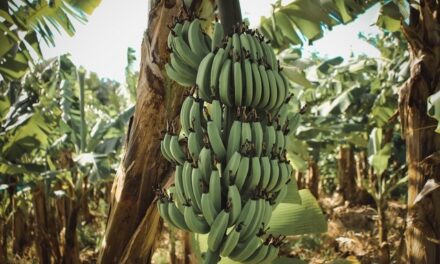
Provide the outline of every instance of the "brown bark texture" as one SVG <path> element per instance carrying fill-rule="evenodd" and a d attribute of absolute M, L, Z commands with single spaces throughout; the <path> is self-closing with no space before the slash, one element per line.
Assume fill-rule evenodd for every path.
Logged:
<path fill-rule="evenodd" d="M 307 187 L 314 196 L 318 199 L 319 197 L 319 169 L 318 165 L 314 160 L 310 160 L 308 164 L 307 177 Z"/>
<path fill-rule="evenodd" d="M 357 198 L 357 185 L 355 180 L 357 173 L 356 168 L 356 164 L 353 151 L 350 147 L 345 147 L 341 146 L 338 159 L 339 189 L 345 201 L 356 202 Z"/>
<path fill-rule="evenodd" d="M 29 233 L 28 226 L 26 222 L 27 216 L 25 212 L 25 208 L 24 207 L 16 206 L 16 207 L 13 218 L 13 253 L 17 255 L 22 256 L 26 247 L 27 246 L 30 239 L 29 238 Z"/>
<path fill-rule="evenodd" d="M 429 162 L 429 157 L 440 150 L 440 135 L 435 133 L 436 121 L 427 115 L 427 98 L 440 89 L 440 2 L 433 0 L 420 0 L 420 6 L 411 8 L 409 25 L 403 25 L 403 31 L 409 44 L 411 72 L 410 77 L 400 90 L 399 101 L 399 109 L 402 126 L 402 132 L 406 142 L 409 183 L 408 184 L 408 207 L 406 235 L 406 243 L 408 262 L 412 264 L 425 263 L 433 264 L 440 263 L 440 190 L 434 191 L 425 196 L 415 204 L 415 199 L 422 189 L 428 179 L 440 180 L 440 164 L 436 162 Z"/>
<path fill-rule="evenodd" d="M 63 252 L 63 257 L 62 264 L 80 264 L 79 255 L 79 251 L 80 251 L 78 242 L 77 233 L 77 228 L 79 217 L 81 199 L 78 196 L 72 199 L 70 197 L 65 199 L 64 198 L 65 206 L 65 211 L 68 215 L 65 215 L 65 226 Z"/>
<path fill-rule="evenodd" d="M 164 67 L 169 57 L 169 53 L 167 49 L 168 25 L 172 24 L 173 18 L 182 12 L 183 2 L 178 0 L 161 0 L 152 2 L 149 13 L 148 28 L 144 35 L 142 44 L 140 72 L 137 90 L 137 99 L 135 113 L 130 122 L 125 145 L 125 153 L 113 184 L 110 202 L 110 210 L 98 260 L 99 263 L 149 263 L 154 250 L 154 245 L 161 230 L 162 222 L 155 205 L 155 194 L 152 188 L 163 184 L 173 171 L 172 166 L 162 156 L 160 150 L 161 131 L 166 127 L 167 121 L 178 121 L 178 116 L 185 89 L 167 79 Z M 202 1 L 196 1 L 197 3 L 191 6 L 197 6 Z"/>
<path fill-rule="evenodd" d="M 32 191 L 32 195 L 35 217 L 35 237 L 34 241 L 37 254 L 39 259 L 39 263 L 45 264 L 54 262 L 55 263 L 61 263 L 61 254 L 60 250 L 57 231 L 55 221 L 53 214 L 53 208 L 51 208 L 45 192 L 44 184 L 40 181 Z"/>
<path fill-rule="evenodd" d="M 380 246 L 380 248 L 379 263 L 384 264 L 386 264 L 390 263 L 390 251 L 388 241 L 388 231 L 387 227 L 385 211 L 386 209 L 386 204 L 380 204 L 382 205 L 378 205 L 378 235 Z"/>

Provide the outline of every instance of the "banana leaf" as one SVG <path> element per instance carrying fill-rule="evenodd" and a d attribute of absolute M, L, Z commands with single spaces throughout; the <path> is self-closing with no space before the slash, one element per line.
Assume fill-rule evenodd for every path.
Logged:
<path fill-rule="evenodd" d="M 267 232 L 276 235 L 296 235 L 327 232 L 327 221 L 320 208 L 314 196 L 306 189 L 298 191 L 301 198 L 301 204 L 287 203 L 283 202 L 273 211 L 271 220 L 268 226 L 270 228 Z"/>

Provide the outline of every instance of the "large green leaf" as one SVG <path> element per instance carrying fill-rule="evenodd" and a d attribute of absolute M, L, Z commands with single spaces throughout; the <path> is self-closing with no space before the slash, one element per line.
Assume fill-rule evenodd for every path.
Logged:
<path fill-rule="evenodd" d="M 382 5 L 378 19 L 376 23 L 378 26 L 391 32 L 394 32 L 399 30 L 401 25 L 401 21 L 403 18 L 401 11 L 403 7 L 402 3 L 398 5 L 393 1 L 388 1 L 386 4 Z"/>
<path fill-rule="evenodd" d="M 381 175 L 386 170 L 388 166 L 388 162 L 392 152 L 392 144 L 388 143 L 383 145 L 383 133 L 381 128 L 374 128 L 371 132 L 368 147 L 368 161 L 373 167 L 377 175 Z"/>
<path fill-rule="evenodd" d="M 327 232 L 327 221 L 320 208 L 314 196 L 306 189 L 298 191 L 301 198 L 301 204 L 285 203 L 284 202 L 278 205 L 276 209 L 273 211 L 271 220 L 268 226 L 271 228 L 267 232 L 277 235 L 296 235 Z"/>
<path fill-rule="evenodd" d="M 260 30 L 266 38 L 270 39 L 273 47 L 283 49 L 291 45 L 301 45 L 315 40 L 323 36 L 324 30 L 339 24 L 345 24 L 351 21 L 370 7 L 381 1 L 364 0 L 366 1 L 348 0 L 294 0 L 288 4 L 281 6 L 281 1 L 275 6 L 272 18 L 262 17 L 260 23 Z"/>
<path fill-rule="evenodd" d="M 302 203 L 300 194 L 299 193 L 296 181 L 294 180 L 296 179 L 293 179 L 289 182 L 288 187 L 288 191 L 286 196 L 282 202 L 282 203 L 293 204 L 300 204 Z"/>
<path fill-rule="evenodd" d="M 47 123 L 44 116 L 38 112 L 21 115 L 20 118 L 13 125 L 9 126 L 5 136 L 6 136 L 7 140 L 5 144 L 1 148 L 2 155 L 9 160 L 13 161 L 16 160 L 22 156 L 28 154 L 33 150 L 37 148 L 48 144 L 48 136 L 53 128 L 51 124 Z"/>
<path fill-rule="evenodd" d="M 91 15 L 101 1 L 99 0 L 64 0 L 52 1 L 48 0 L 34 1 L 22 1 L 4 0 L 8 8 L 0 10 L 0 16 L 3 20 L 0 24 L 0 59 L 3 60 L 0 67 L 0 75 L 6 80 L 15 80 L 21 78 L 28 69 L 28 62 L 35 60 L 30 54 L 29 48 L 33 50 L 38 57 L 41 57 L 41 53 L 40 44 L 37 35 L 48 44 L 54 45 L 54 38 L 53 29 L 59 32 L 63 31 L 72 36 L 75 32 L 72 20 L 83 22 L 87 21 L 86 14 Z"/>

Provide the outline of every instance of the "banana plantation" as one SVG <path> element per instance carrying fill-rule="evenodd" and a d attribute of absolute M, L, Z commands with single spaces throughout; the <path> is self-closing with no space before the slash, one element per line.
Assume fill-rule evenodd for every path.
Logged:
<path fill-rule="evenodd" d="M 440 2 L 436 0 L 266 0 L 146 0 L 145 24 L 135 25 L 125 18 L 115 21 L 127 29 L 141 26 L 143 33 L 137 36 L 139 47 L 117 46 L 123 57 L 122 64 L 115 63 L 123 77 L 101 75 L 102 70 L 82 65 L 73 51 L 49 57 L 47 51 L 61 45 L 63 36 L 72 36 L 89 27 L 111 0 L 1 0 L 0 8 L 0 263 L 102 263 L 147 263 L 166 264 L 213 263 L 322 264 L 391 263 L 440 264 Z M 306 52 L 336 29 L 343 31 L 373 9 L 375 34 L 358 31 L 357 39 L 375 51 L 344 56 L 339 48 L 329 56 L 316 51 Z M 103 50 L 111 57 L 114 51 L 109 47 L 93 46 L 87 56 L 96 61 L 94 53 Z M 262 16 L 248 11 L 254 5 L 269 12 Z M 339 47 L 348 37 L 327 45 Z M 122 5 L 135 5 L 136 1 L 127 1 Z M 115 20 L 116 16 L 107 12 L 105 16 Z M 101 23 L 95 33 L 105 30 Z"/>

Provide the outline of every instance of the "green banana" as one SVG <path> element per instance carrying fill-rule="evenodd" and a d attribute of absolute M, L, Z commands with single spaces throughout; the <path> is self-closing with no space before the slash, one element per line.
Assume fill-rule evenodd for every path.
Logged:
<path fill-rule="evenodd" d="M 279 177 L 278 181 L 276 185 L 273 189 L 272 192 L 277 192 L 285 185 L 289 178 L 288 172 L 287 163 L 282 161 L 279 161 Z"/>
<path fill-rule="evenodd" d="M 245 259 L 243 263 L 249 264 L 262 263 L 260 262 L 264 259 L 268 252 L 269 248 L 269 246 L 264 243 L 262 243 L 260 247 L 256 249 L 256 250 L 251 256 L 246 259 Z"/>
<path fill-rule="evenodd" d="M 245 59 L 243 63 L 244 81 L 245 86 L 244 101 L 244 105 L 247 106 L 251 106 L 253 98 L 253 91 L 254 93 L 253 83 L 252 68 L 251 63 L 249 59 Z"/>
<path fill-rule="evenodd" d="M 231 107 L 232 105 L 232 101 L 230 97 L 231 75 L 231 67 L 232 63 L 231 59 L 226 59 L 221 70 L 219 80 L 219 89 L 220 101 L 227 106 Z"/>
<path fill-rule="evenodd" d="M 194 83 L 193 79 L 192 79 L 188 76 L 184 75 L 181 73 L 180 73 L 169 64 L 165 64 L 165 69 L 169 78 L 180 84 L 180 85 L 189 87 L 193 85 Z"/>
<path fill-rule="evenodd" d="M 222 244 L 220 251 L 220 255 L 223 257 L 228 257 L 235 248 L 238 243 L 240 237 L 240 233 L 243 226 L 239 223 L 233 227 L 229 232 L 226 239 L 225 240 Z"/>
<path fill-rule="evenodd" d="M 171 226 L 178 227 L 172 221 L 169 216 L 168 211 L 168 207 L 170 202 L 168 201 L 164 201 L 158 200 L 157 202 L 158 210 L 161 216 L 167 223 L 173 225 Z"/>
<path fill-rule="evenodd" d="M 220 170 L 216 169 L 212 170 L 209 182 L 209 193 L 213 203 L 216 210 L 216 211 L 220 211 L 222 203 L 221 188 L 221 183 Z"/>
<path fill-rule="evenodd" d="M 255 155 L 258 156 L 256 157 L 261 156 L 263 148 L 263 138 L 264 136 L 263 129 L 260 122 L 251 122 L 251 125 L 252 141 L 254 145 L 255 149 Z"/>
<path fill-rule="evenodd" d="M 197 72 L 196 83 L 198 90 L 199 97 L 203 100 L 207 102 L 211 102 L 212 98 L 210 83 L 210 74 L 214 57 L 214 54 L 211 52 L 204 57 L 200 64 Z"/>
<path fill-rule="evenodd" d="M 238 56 L 240 58 L 242 57 L 242 53 L 241 48 L 240 38 L 237 32 L 232 35 L 232 44 L 233 54 L 234 56 Z"/>
<path fill-rule="evenodd" d="M 204 217 L 209 225 L 212 225 L 218 213 L 214 206 L 214 203 L 211 198 L 209 193 L 203 193 L 201 197 L 201 210 Z"/>
<path fill-rule="evenodd" d="M 257 106 L 257 107 L 261 109 L 265 109 L 269 102 L 271 94 L 271 88 L 269 82 L 268 75 L 264 66 L 263 65 L 259 65 L 259 71 L 262 82 L 262 94 L 261 99 Z"/>
<path fill-rule="evenodd" d="M 240 41 L 241 46 L 243 50 L 249 53 L 251 53 L 251 47 L 248 39 L 247 34 L 242 33 L 242 34 L 239 35 Z"/>
<path fill-rule="evenodd" d="M 219 130 L 219 132 L 221 132 L 222 126 L 222 119 L 223 113 L 222 106 L 219 100 L 213 100 L 211 103 L 211 111 L 210 115 L 212 120 Z"/>
<path fill-rule="evenodd" d="M 239 216 L 242 208 L 241 201 L 241 197 L 238 188 L 234 185 L 230 185 L 228 188 L 228 193 L 227 198 L 228 196 L 228 202 L 230 206 L 230 212 L 229 217 L 228 226 L 231 226 L 235 224 L 238 219 Z"/>
<path fill-rule="evenodd" d="M 210 75 L 210 86 L 212 95 L 215 95 L 217 99 L 218 97 L 219 99 L 219 77 L 222 69 L 223 63 L 226 59 L 225 54 L 225 50 L 224 48 L 220 48 L 216 53 L 213 60 Z"/>
<path fill-rule="evenodd" d="M 263 217 L 264 211 L 264 204 L 265 200 L 263 199 L 258 199 L 256 205 L 255 213 L 253 219 L 253 224 L 247 232 L 241 235 L 240 240 L 244 242 L 249 240 L 251 237 L 255 236 L 261 225 Z"/>
<path fill-rule="evenodd" d="M 278 257 L 279 252 L 279 248 L 273 245 L 269 245 L 269 249 L 267 254 L 260 263 L 270 263 Z"/>
<path fill-rule="evenodd" d="M 209 233 L 210 227 L 204 218 L 197 215 L 195 212 L 194 208 L 191 206 L 185 206 L 184 209 L 184 219 L 186 224 L 192 232 L 203 234 Z"/>
<path fill-rule="evenodd" d="M 188 37 L 189 28 L 191 23 L 189 22 L 191 21 L 185 20 L 182 26 L 180 37 L 181 35 L 186 44 L 187 43 L 189 42 Z"/>
<path fill-rule="evenodd" d="M 252 143 L 252 133 L 251 124 L 248 122 L 244 122 L 242 123 L 241 136 L 241 141 L 243 145 L 246 142 Z"/>
<path fill-rule="evenodd" d="M 239 151 L 241 146 L 241 143 L 245 143 L 241 141 L 242 128 L 242 124 L 239 120 L 235 120 L 232 125 L 230 131 L 228 139 L 227 149 L 227 153 L 226 158 L 228 162 L 232 156 L 235 152 Z"/>
<path fill-rule="evenodd" d="M 217 251 L 220 247 L 222 242 L 225 235 L 226 230 L 228 226 L 228 222 L 230 217 L 229 214 L 231 213 L 224 211 L 226 210 L 222 210 L 217 216 L 211 226 L 211 229 L 208 235 L 208 240 L 207 238 L 208 245 L 208 249 L 212 251 Z"/>
<path fill-rule="evenodd" d="M 204 252 L 202 257 L 203 259 L 203 264 L 217 264 L 220 260 L 219 253 L 208 250 L 207 252 Z"/>
<path fill-rule="evenodd" d="M 183 165 L 177 165 L 176 168 L 174 178 L 174 182 L 177 196 L 180 201 L 186 201 L 184 189 L 183 184 Z"/>
<path fill-rule="evenodd" d="M 271 177 L 268 185 L 266 188 L 267 191 L 270 192 L 273 190 L 277 183 L 279 179 L 279 169 L 278 160 L 276 159 L 272 159 L 271 162 Z"/>
<path fill-rule="evenodd" d="M 210 36 L 204 32 L 202 33 L 204 36 L 205 44 L 207 48 L 210 52 L 210 48 L 212 47 L 212 40 Z"/>
<path fill-rule="evenodd" d="M 266 189 L 271 177 L 271 168 L 270 161 L 269 157 L 265 156 L 260 158 L 261 170 L 261 178 L 259 184 L 259 188 L 262 189 Z"/>
<path fill-rule="evenodd" d="M 248 40 L 250 48 L 250 53 L 251 57 L 250 57 L 253 62 L 256 62 L 258 60 L 257 49 L 256 45 L 255 44 L 253 36 L 249 34 L 248 34 L 245 36 L 249 39 Z"/>
<path fill-rule="evenodd" d="M 276 134 L 275 127 L 272 125 L 268 125 L 265 130 L 264 137 L 264 141 L 266 144 L 266 155 L 270 155 L 272 151 L 273 147 L 276 142 Z"/>
<path fill-rule="evenodd" d="M 164 157 L 170 162 L 174 162 L 174 158 L 172 156 L 170 152 L 170 148 L 169 144 L 171 139 L 171 136 L 167 134 L 166 134 L 164 138 L 161 142 L 161 152 Z M 170 136 L 167 139 L 167 141 L 164 139 L 168 136 L 166 135 Z"/>
<path fill-rule="evenodd" d="M 173 53 L 171 53 L 170 56 L 170 63 L 173 68 L 174 69 L 179 73 L 182 75 L 186 76 L 192 80 L 194 84 L 196 79 L 197 73 L 197 68 L 193 68 L 189 65 L 184 62 L 180 57 Z"/>
<path fill-rule="evenodd" d="M 190 230 L 185 221 L 184 216 L 177 207 L 174 203 L 170 202 L 168 206 L 168 212 L 169 218 L 174 225 L 181 229 L 189 231 Z"/>
<path fill-rule="evenodd" d="M 182 30 L 183 25 L 180 23 L 176 23 L 170 31 L 167 38 L 167 45 L 169 49 L 171 49 L 173 45 L 173 39 L 175 35 L 180 35 Z"/>
<path fill-rule="evenodd" d="M 248 176 L 244 185 L 245 189 L 245 190 L 250 191 L 256 190 L 255 189 L 260 181 L 261 175 L 261 170 L 260 157 L 256 156 L 251 158 L 251 165 L 250 169 L 249 178 Z"/>
<path fill-rule="evenodd" d="M 190 132 L 189 136 L 188 137 L 188 145 L 187 143 L 189 153 L 193 160 L 198 160 L 200 151 L 201 151 L 201 144 L 200 139 L 195 132 Z"/>
<path fill-rule="evenodd" d="M 286 146 L 285 145 L 285 136 L 282 130 L 276 130 L 275 139 L 275 145 L 278 152 L 280 152 L 284 150 Z"/>
<path fill-rule="evenodd" d="M 257 51 L 256 50 L 257 56 L 257 62 L 260 58 L 261 60 L 264 56 L 264 52 L 261 45 L 261 41 L 260 41 L 254 36 L 252 37 L 256 47 Z"/>
<path fill-rule="evenodd" d="M 242 69 L 240 60 L 238 60 L 234 62 L 233 67 L 234 87 L 234 98 L 235 106 L 241 106 L 242 104 L 243 90 L 243 82 Z"/>
<path fill-rule="evenodd" d="M 223 26 L 219 23 L 215 23 L 214 26 L 212 41 L 211 51 L 213 51 L 220 46 L 224 37 L 224 35 Z"/>
<path fill-rule="evenodd" d="M 262 242 L 260 238 L 256 236 L 253 236 L 250 240 L 244 243 L 238 244 L 237 246 L 229 256 L 232 260 L 241 262 L 248 258 L 261 246 Z"/>
<path fill-rule="evenodd" d="M 244 206 L 242 210 L 238 219 L 238 225 L 242 224 L 243 225 L 242 229 L 240 233 L 240 237 L 246 236 L 252 229 L 252 228 L 255 223 L 253 222 L 255 219 L 256 208 L 257 204 L 257 200 L 252 199 L 248 199 Z"/>
<path fill-rule="evenodd" d="M 187 200 L 189 200 L 192 202 L 193 206 L 197 206 L 196 201 L 196 200 L 193 189 L 192 180 L 192 173 L 193 169 L 192 165 L 188 162 L 185 162 L 183 166 L 182 180 L 183 186 L 184 194 Z"/>
<path fill-rule="evenodd" d="M 191 126 L 190 113 L 191 108 L 193 103 L 194 103 L 194 98 L 191 96 L 187 96 L 183 101 L 180 113 L 180 121 L 181 127 L 185 135 L 188 136 L 190 131 Z"/>
<path fill-rule="evenodd" d="M 276 207 L 276 206 L 280 204 L 284 199 L 287 195 L 288 185 L 284 183 L 278 193 L 275 199 L 275 204 L 273 208 L 273 211 Z"/>
<path fill-rule="evenodd" d="M 192 199 L 192 205 L 196 210 L 199 214 L 201 211 L 201 203 L 202 187 L 201 189 L 202 181 L 202 176 L 199 168 L 193 168 L 192 171 L 191 179 L 192 191 L 194 195 L 194 199 Z"/>
<path fill-rule="evenodd" d="M 176 36 L 178 37 L 174 37 L 173 42 L 173 50 L 178 56 L 182 58 L 183 61 L 190 66 L 194 68 L 198 68 L 200 62 L 203 58 L 204 57 L 198 55 L 191 50 L 191 49 L 182 37 Z"/>
<path fill-rule="evenodd" d="M 191 129 L 197 134 L 197 138 L 201 147 L 202 144 L 203 132 L 202 128 L 203 108 L 203 102 L 202 102 L 195 100 L 191 107 L 190 114 L 190 119 Z"/>
<path fill-rule="evenodd" d="M 262 81 L 259 69 L 258 64 L 254 62 L 254 63 L 251 64 L 252 71 L 253 85 L 254 90 L 253 92 L 253 96 L 251 104 L 251 107 L 255 107 L 259 104 L 262 97 L 263 89 L 262 85 Z"/>
<path fill-rule="evenodd" d="M 207 42 L 206 44 L 204 33 L 203 35 L 201 28 L 200 21 L 199 19 L 194 19 L 190 24 L 188 31 L 188 39 L 189 45 L 192 51 L 196 54 L 201 57 L 203 57 L 210 52 L 210 50 L 207 46 Z"/>
<path fill-rule="evenodd" d="M 218 160 L 223 160 L 226 155 L 226 150 L 221 137 L 220 130 L 217 126 L 213 121 L 208 121 L 207 126 L 208 135 L 211 146 L 212 149 L 215 155 Z"/>
<path fill-rule="evenodd" d="M 229 160 L 224 171 L 224 177 L 225 185 L 227 184 L 228 186 L 231 181 L 231 177 L 236 176 L 240 165 L 240 162 L 242 158 L 241 154 L 239 152 L 235 152 Z"/>
<path fill-rule="evenodd" d="M 203 179 L 206 183 L 209 182 L 209 179 L 211 175 L 212 167 L 212 158 L 211 149 L 206 147 L 203 147 L 199 154 L 198 165 L 198 166 L 200 169 L 202 176 Z"/>
<path fill-rule="evenodd" d="M 267 226 L 269 224 L 272 214 L 273 209 L 270 204 L 270 201 L 268 200 L 263 200 L 264 202 L 264 208 L 261 220 L 261 222 L 263 226 Z"/>
<path fill-rule="evenodd" d="M 277 102 L 278 96 L 278 91 L 277 84 L 273 70 L 269 69 L 268 71 L 267 69 L 267 74 L 269 82 L 270 90 L 270 97 L 268 105 L 264 108 L 270 111 L 271 110 L 273 110 Z"/>
<path fill-rule="evenodd" d="M 236 174 L 233 182 L 239 190 L 242 190 L 244 184 L 248 176 L 250 164 L 250 158 L 243 155 L 240 161 L 239 167 Z"/>
<path fill-rule="evenodd" d="M 268 64 L 269 64 L 272 70 L 277 70 L 278 66 L 276 57 L 273 50 L 266 42 L 262 41 L 261 44 L 262 49 Z"/>
<path fill-rule="evenodd" d="M 171 154 L 174 160 L 179 164 L 183 164 L 185 161 L 186 160 L 185 155 L 180 146 L 178 140 L 178 136 L 174 135 L 171 138 L 170 144 L 170 148 Z"/>
<path fill-rule="evenodd" d="M 224 46 L 225 53 L 224 54 L 224 61 L 228 56 L 229 58 L 229 55 L 232 50 L 232 39 L 233 38 L 229 37 L 226 42 Z"/>

